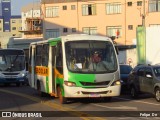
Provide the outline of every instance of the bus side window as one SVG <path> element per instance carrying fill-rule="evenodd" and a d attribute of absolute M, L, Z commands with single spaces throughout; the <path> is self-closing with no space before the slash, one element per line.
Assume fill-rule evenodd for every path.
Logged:
<path fill-rule="evenodd" d="M 48 66 L 48 65 L 49 53 L 48 55 L 49 51 L 49 45 L 48 44 L 44 44 L 43 46 L 42 57 L 42 66 Z"/>
<path fill-rule="evenodd" d="M 62 52 L 62 48 L 61 44 L 58 44 L 56 52 L 56 68 L 62 75 L 63 73 L 63 61 Z"/>
<path fill-rule="evenodd" d="M 37 45 L 36 48 L 36 58 L 35 62 L 36 66 L 41 66 L 42 62 L 42 48 L 43 50 L 42 45 Z"/>

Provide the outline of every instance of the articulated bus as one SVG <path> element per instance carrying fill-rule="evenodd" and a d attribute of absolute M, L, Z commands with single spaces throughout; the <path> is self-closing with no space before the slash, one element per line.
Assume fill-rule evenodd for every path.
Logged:
<path fill-rule="evenodd" d="M 9 48 L 11 49 L 0 49 L 0 83 L 3 84 L 8 85 L 13 83 L 17 85 L 15 86 L 20 86 L 21 83 L 27 83 L 27 80 L 28 82 L 26 75 L 27 77 L 26 68 L 25 59 L 25 55 L 24 50 L 20 49 L 15 49 Z"/>
<path fill-rule="evenodd" d="M 107 100 L 114 96 L 119 96 L 121 87 L 120 79 L 120 75 L 117 54 L 113 43 L 111 39 L 107 37 L 92 35 L 79 34 L 75 35 L 69 35 L 33 43 L 30 44 L 29 53 L 29 58 L 30 86 L 38 90 L 41 95 L 46 93 L 52 96 L 59 97 L 60 103 L 65 103 L 71 98 L 86 98 L 99 97 L 97 98 L 103 97 Z M 99 57 L 102 57 L 98 61 L 98 63 L 93 63 L 96 62 L 92 60 L 92 55 L 95 53 L 99 53 Z"/>

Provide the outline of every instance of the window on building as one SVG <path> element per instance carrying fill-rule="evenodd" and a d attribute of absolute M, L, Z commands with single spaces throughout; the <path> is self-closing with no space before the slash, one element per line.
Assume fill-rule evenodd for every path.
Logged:
<path fill-rule="evenodd" d="M 132 2 L 127 2 L 127 4 L 128 6 L 132 6 Z"/>
<path fill-rule="evenodd" d="M 142 6 L 142 1 L 137 1 L 137 6 Z"/>
<path fill-rule="evenodd" d="M 63 10 L 67 10 L 67 6 L 65 6 L 67 5 L 63 6 Z"/>
<path fill-rule="evenodd" d="M 16 34 L 11 35 L 14 36 L 16 36 Z"/>
<path fill-rule="evenodd" d="M 68 32 L 68 28 L 63 28 L 63 32 Z"/>
<path fill-rule="evenodd" d="M 7 22 L 6 20 L 5 24 L 9 24 L 8 20 Z"/>
<path fill-rule="evenodd" d="M 7 12 L 9 11 L 9 8 L 4 8 L 4 11 Z"/>
<path fill-rule="evenodd" d="M 118 14 L 122 12 L 122 10 L 121 3 L 107 3 L 106 6 L 106 13 L 109 14 Z"/>
<path fill-rule="evenodd" d="M 12 23 L 16 23 L 16 20 L 12 20 Z"/>
<path fill-rule="evenodd" d="M 76 32 L 76 28 L 72 28 L 72 32 Z"/>
<path fill-rule="evenodd" d="M 71 10 L 75 10 L 76 8 L 76 6 L 75 5 L 71 5 Z"/>
<path fill-rule="evenodd" d="M 133 30 L 133 25 L 128 25 L 128 30 Z"/>
<path fill-rule="evenodd" d="M 149 0 L 149 12 L 160 12 L 160 0 Z"/>
<path fill-rule="evenodd" d="M 12 30 L 16 30 L 16 27 L 12 27 Z"/>
<path fill-rule="evenodd" d="M 22 30 L 22 27 L 19 27 L 19 31 Z"/>
<path fill-rule="evenodd" d="M 46 7 L 46 17 L 55 17 L 59 16 L 59 7 L 58 6 L 54 6 L 52 7 Z"/>
<path fill-rule="evenodd" d="M 82 5 L 82 15 L 85 15 L 83 16 L 88 15 L 96 15 L 96 5 L 94 4 L 89 4 L 87 5 Z"/>
<path fill-rule="evenodd" d="M 121 37 L 122 35 L 122 27 L 120 26 L 107 26 L 106 29 L 106 35 L 110 37 L 114 36 L 117 37 Z"/>
<path fill-rule="evenodd" d="M 46 29 L 46 39 L 59 37 L 60 35 L 59 29 Z"/>
<path fill-rule="evenodd" d="M 97 34 L 97 27 L 83 27 L 82 29 L 83 33 L 91 35 L 93 35 Z"/>

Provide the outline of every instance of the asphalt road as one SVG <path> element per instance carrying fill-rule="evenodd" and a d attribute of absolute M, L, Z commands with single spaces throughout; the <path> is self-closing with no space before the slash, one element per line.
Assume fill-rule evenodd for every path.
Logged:
<path fill-rule="evenodd" d="M 87 99 L 75 100 L 71 101 L 67 104 L 65 104 L 61 105 L 58 100 L 58 98 L 54 98 L 49 96 L 43 97 L 39 96 L 37 91 L 33 89 L 29 86 L 23 86 L 17 87 L 13 85 L 7 87 L 3 86 L 0 86 L 0 111 L 1 111 L 0 115 L 0 119 L 18 120 L 23 119 L 23 120 L 27 119 L 34 120 L 45 119 L 49 120 L 54 118 L 54 120 L 108 120 L 117 119 L 121 120 L 125 119 L 125 120 L 129 119 L 130 120 L 138 119 L 142 120 L 147 119 L 156 120 L 160 119 L 160 103 L 159 103 L 150 95 L 144 94 L 146 95 L 140 95 L 138 99 L 135 100 L 130 98 L 130 96 L 126 94 L 121 96 L 112 98 L 113 99 L 109 102 L 105 101 L 103 98 L 99 99 Z"/>

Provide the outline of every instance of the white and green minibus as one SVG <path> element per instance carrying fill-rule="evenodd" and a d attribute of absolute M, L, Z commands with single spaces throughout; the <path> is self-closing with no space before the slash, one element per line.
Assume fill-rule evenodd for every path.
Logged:
<path fill-rule="evenodd" d="M 119 96 L 121 87 L 120 80 L 120 76 L 118 60 L 115 47 L 112 41 L 109 37 L 106 37 L 94 35 L 77 34 L 75 35 L 69 35 L 38 42 L 31 43 L 29 50 L 29 60 L 30 86 L 38 90 L 41 95 L 45 93 L 49 94 L 52 96 L 59 97 L 60 103 L 65 103 L 71 98 L 84 98 L 101 97 L 109 99 L 114 96 Z M 92 57 L 95 52 L 98 52 L 101 58 L 99 63 L 93 63 Z"/>

